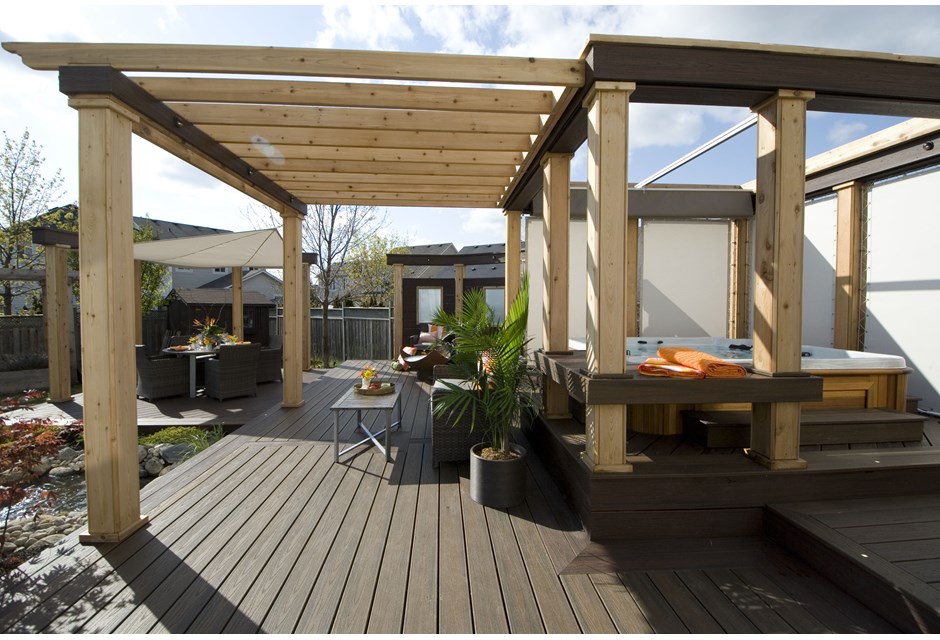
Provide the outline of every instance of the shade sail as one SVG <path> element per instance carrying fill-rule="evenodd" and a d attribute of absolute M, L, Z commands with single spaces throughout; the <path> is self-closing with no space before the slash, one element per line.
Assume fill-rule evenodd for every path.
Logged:
<path fill-rule="evenodd" d="M 173 266 L 202 268 L 231 267 L 283 268 L 283 240 L 277 228 L 261 230 L 197 236 L 137 243 L 134 244 L 134 259 L 139 260 L 160 263 Z"/>

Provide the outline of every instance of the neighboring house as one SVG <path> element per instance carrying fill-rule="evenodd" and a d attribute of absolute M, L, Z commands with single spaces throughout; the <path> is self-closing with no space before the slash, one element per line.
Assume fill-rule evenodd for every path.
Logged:
<path fill-rule="evenodd" d="M 402 319 L 405 336 L 416 333 L 420 324 L 428 324 L 439 307 L 452 314 L 455 309 L 455 266 L 405 266 L 403 276 L 403 306 Z M 489 304 L 500 321 L 504 313 L 504 295 L 505 273 L 504 264 L 500 262 L 489 265 L 469 265 L 464 267 L 464 291 L 472 289 L 485 289 Z M 416 255 L 430 254 L 454 257 L 454 263 L 459 263 L 459 256 L 474 254 L 504 254 L 505 244 L 494 244 L 466 246 L 459 250 L 451 243 L 409 247 L 409 253 Z"/>
<path fill-rule="evenodd" d="M 244 291 L 253 291 L 263 295 L 272 302 L 278 303 L 283 300 L 283 281 L 264 269 L 247 269 L 243 270 L 242 286 Z M 198 287 L 202 289 L 231 289 L 232 285 L 231 269 L 227 274 L 217 278 Z"/>

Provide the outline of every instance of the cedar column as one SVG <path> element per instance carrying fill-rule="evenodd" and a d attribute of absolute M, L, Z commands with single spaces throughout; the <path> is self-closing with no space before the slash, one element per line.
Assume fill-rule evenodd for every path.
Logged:
<path fill-rule="evenodd" d="M 623 375 L 626 363 L 626 341 L 629 294 L 629 260 L 627 192 L 627 169 L 629 97 L 636 86 L 632 83 L 597 82 L 584 102 L 588 110 L 588 144 L 587 239 L 588 243 L 587 288 L 587 369 L 592 376 Z M 632 471 L 632 465 L 627 463 L 627 414 L 625 405 L 587 405 L 585 462 L 595 471 Z"/>
<path fill-rule="evenodd" d="M 748 318 L 749 300 L 748 293 L 749 275 L 751 271 L 750 256 L 750 220 L 745 218 L 733 220 L 731 229 L 732 237 L 730 257 L 729 306 L 727 337 L 732 338 L 746 338 L 750 336 L 748 328 Z"/>
<path fill-rule="evenodd" d="M 79 112 L 80 207 L 81 213 L 79 224 L 80 290 L 86 467 L 88 506 L 88 530 L 79 536 L 83 544 L 112 543 L 125 539 L 148 521 L 140 513 L 137 449 L 136 376 L 135 355 L 134 309 L 135 302 L 131 172 L 131 125 L 139 118 L 121 103 L 107 96 L 86 96 L 72 99 L 68 103 Z"/>
<path fill-rule="evenodd" d="M 301 274 L 303 279 L 302 296 L 303 318 L 303 345 L 302 368 L 305 371 L 311 371 L 311 314 L 310 293 L 311 289 L 310 280 L 310 263 L 302 263 L 302 267 Z"/>
<path fill-rule="evenodd" d="M 779 90 L 777 95 L 754 109 L 758 114 L 757 201 L 755 223 L 755 258 L 753 360 L 755 372 L 771 375 L 785 375 L 801 372 L 803 249 L 804 231 L 803 223 L 805 194 L 805 136 L 806 102 L 814 97 L 814 92 Z M 800 402 L 782 402 L 778 403 L 753 403 L 752 409 L 751 446 L 747 454 L 771 469 L 806 468 L 806 462 L 799 457 Z"/>
<path fill-rule="evenodd" d="M 628 235 L 627 240 L 627 279 L 626 302 L 626 337 L 639 337 L 639 325 L 638 278 L 638 266 L 639 222 L 637 218 L 627 218 Z"/>
<path fill-rule="evenodd" d="M 134 313 L 135 344 L 143 344 L 142 296 L 142 262 L 138 260 L 134 260 L 134 284 L 136 296 L 135 298 Z"/>
<path fill-rule="evenodd" d="M 837 230 L 834 347 L 839 349 L 860 350 L 864 349 L 864 334 L 861 327 L 862 307 L 864 300 L 863 260 L 864 252 L 863 221 L 863 185 L 855 181 L 834 187 L 837 194 Z"/>
<path fill-rule="evenodd" d="M 283 349 L 284 382 L 282 407 L 298 407 L 304 404 L 302 393 L 302 361 L 301 354 L 303 346 L 302 330 L 303 316 L 302 303 L 301 244 L 301 234 L 302 216 L 296 211 L 286 209 L 281 212 L 283 223 L 284 326 Z"/>
<path fill-rule="evenodd" d="M 64 402 L 72 399 L 71 390 L 69 328 L 68 323 L 73 321 L 72 308 L 69 302 L 69 288 L 67 273 L 68 248 L 62 246 L 46 245 L 45 250 L 46 269 L 43 308 L 47 340 L 49 392 L 51 402 Z"/>
<path fill-rule="evenodd" d="M 506 211 L 506 232 L 504 278 L 504 307 L 507 312 L 520 290 L 521 278 L 521 212 L 515 211 Z"/>
<path fill-rule="evenodd" d="M 464 287 L 465 265 L 461 264 L 454 264 L 455 274 L 455 315 L 459 316 L 462 310 L 463 304 Z"/>
<path fill-rule="evenodd" d="M 570 209 L 570 154 L 549 153 L 545 155 L 542 161 L 544 179 L 543 196 L 544 200 L 543 251 L 543 348 L 546 353 L 569 353 L 569 329 L 568 324 L 569 302 L 569 231 Z M 549 418 L 569 417 L 568 392 L 563 386 L 546 377 L 543 387 L 544 415 Z"/>
<path fill-rule="evenodd" d="M 236 336 L 241 340 L 245 340 L 244 326 L 243 281 L 242 266 L 233 266 L 231 271 L 232 293 L 232 322 L 231 333 Z"/>
<path fill-rule="evenodd" d="M 397 358 L 404 345 L 403 328 L 403 264 L 394 264 L 393 268 L 394 282 L 393 287 L 394 323 L 393 358 Z"/>

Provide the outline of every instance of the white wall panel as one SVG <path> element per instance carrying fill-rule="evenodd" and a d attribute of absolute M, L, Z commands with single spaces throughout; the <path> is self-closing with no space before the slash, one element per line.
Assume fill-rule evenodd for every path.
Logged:
<path fill-rule="evenodd" d="M 835 196 L 808 203 L 805 209 L 804 230 L 803 319 L 802 343 L 826 347 L 833 347 L 835 302 L 836 231 L 837 225 L 837 200 Z"/>

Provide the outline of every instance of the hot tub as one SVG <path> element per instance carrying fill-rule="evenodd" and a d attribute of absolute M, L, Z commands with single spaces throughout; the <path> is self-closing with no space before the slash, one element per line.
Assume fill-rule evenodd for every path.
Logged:
<path fill-rule="evenodd" d="M 814 409 L 822 408 L 831 409 L 874 408 L 906 411 L 907 376 L 910 372 L 902 356 L 802 345 L 801 367 L 803 371 L 823 378 L 823 398 L 822 402 L 804 403 L 803 408 Z M 627 339 L 627 365 L 637 365 L 649 357 L 655 357 L 659 346 L 683 346 L 709 353 L 728 361 L 747 367 L 752 365 L 752 341 L 748 339 L 732 339 L 712 337 L 632 337 Z M 721 410 L 748 409 L 749 405 L 716 404 L 631 406 L 629 421 L 631 429 L 644 433 L 667 434 L 681 433 L 681 411 L 688 409 L 699 410 Z M 571 339 L 568 346 L 575 351 L 585 351 L 586 344 L 584 339 Z"/>

